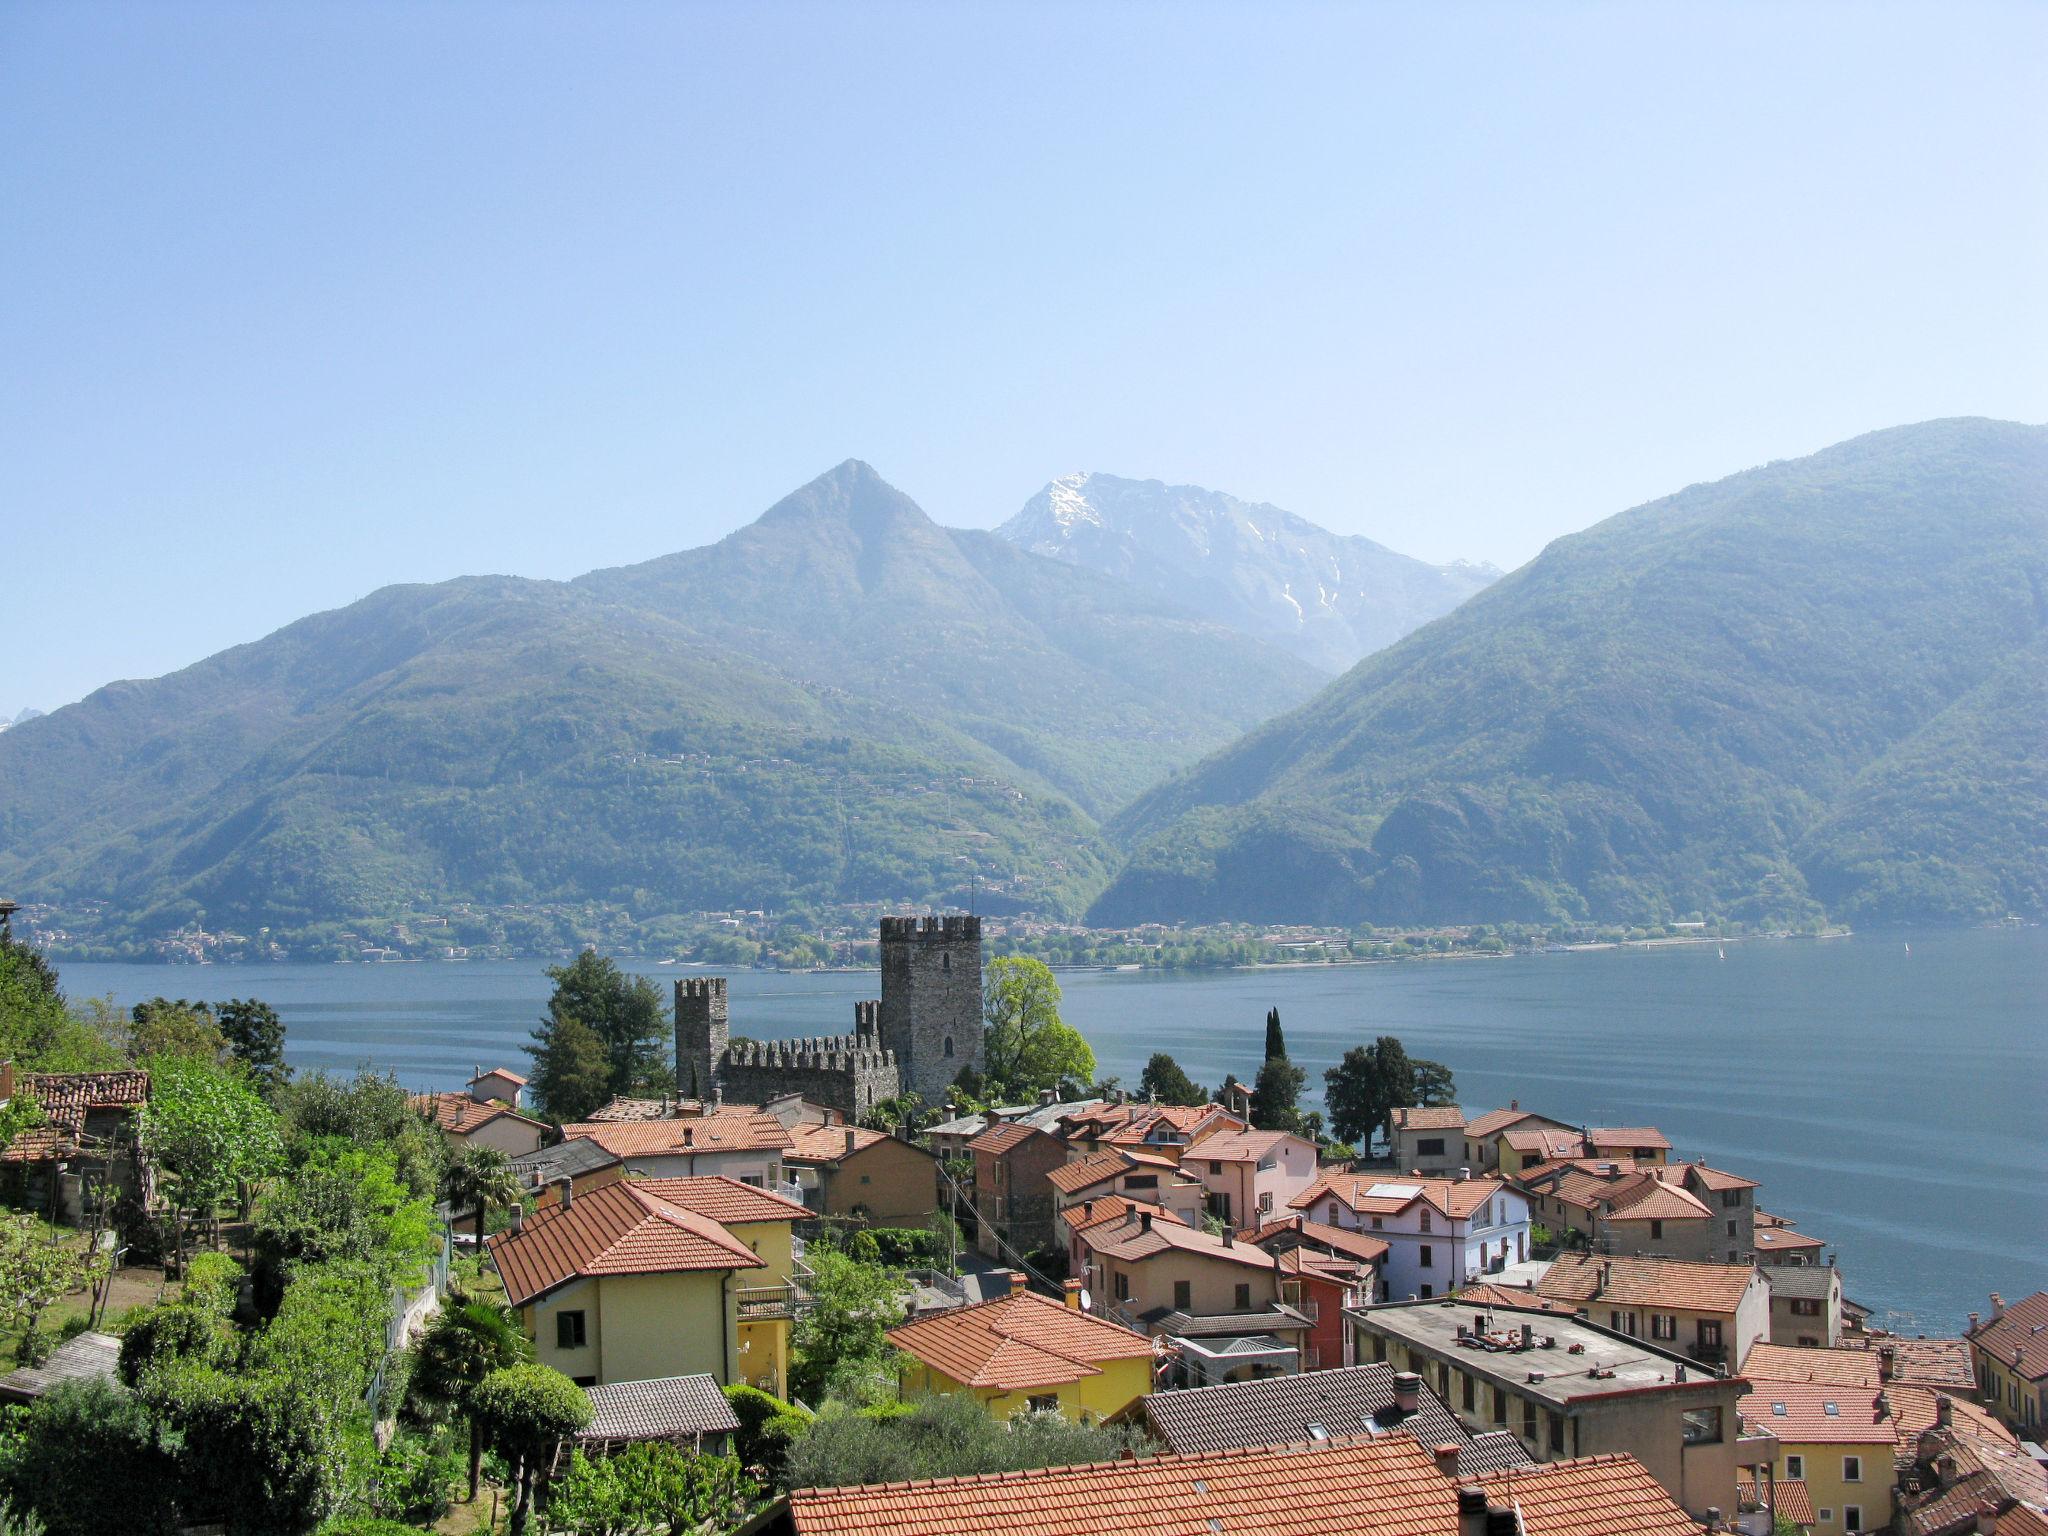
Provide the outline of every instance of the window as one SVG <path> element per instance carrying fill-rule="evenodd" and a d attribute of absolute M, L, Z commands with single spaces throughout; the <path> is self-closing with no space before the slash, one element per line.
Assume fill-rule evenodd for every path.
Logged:
<path fill-rule="evenodd" d="M 1416 1149 L 1418 1157 L 1439 1157 L 1445 1154 L 1445 1142 L 1442 1137 L 1426 1138 L 1418 1140 Z"/>
<path fill-rule="evenodd" d="M 1419 1214 L 1419 1231 L 1426 1233 L 1432 1231 L 1432 1212 L 1425 1207 Z"/>
<path fill-rule="evenodd" d="M 1418 1297 L 1421 1299 L 1430 1299 L 1433 1295 L 1433 1286 L 1428 1283 L 1421 1283 L 1418 1288 Z"/>
<path fill-rule="evenodd" d="M 1373 1357 L 1375 1363 L 1385 1363 L 1388 1357 L 1387 1341 L 1384 1335 L 1371 1334 Z"/>
<path fill-rule="evenodd" d="M 1652 1240 L 1661 1240 L 1663 1236 L 1663 1220 L 1653 1218 L 1650 1222 L 1650 1236 Z"/>
<path fill-rule="evenodd" d="M 561 1349 L 572 1349 L 586 1347 L 586 1313 L 582 1310 L 562 1311 L 557 1314 L 557 1347 Z"/>
<path fill-rule="evenodd" d="M 1696 1409 L 1688 1412 L 1683 1416 L 1682 1441 L 1685 1445 L 1720 1444 L 1723 1437 L 1722 1409 L 1718 1406 Z"/>
<path fill-rule="evenodd" d="M 578 1387 L 589 1388 L 598 1384 L 595 1375 L 581 1375 L 571 1378 Z"/>
<path fill-rule="evenodd" d="M 1261 1214 L 1270 1214 L 1273 1208 L 1273 1195 L 1271 1191 L 1267 1191 L 1260 1194 L 1258 1200 L 1258 1209 Z"/>
<path fill-rule="evenodd" d="M 1654 1340 L 1666 1340 L 1675 1341 L 1677 1334 L 1677 1319 L 1674 1315 L 1650 1314 L 1650 1337 Z"/>
<path fill-rule="evenodd" d="M 1532 1445 L 1536 1444 L 1538 1431 L 1537 1408 L 1533 1402 L 1524 1399 L 1522 1406 L 1522 1438 Z"/>
<path fill-rule="evenodd" d="M 1221 1160 L 1210 1160 L 1209 1165 L 1209 1171 L 1211 1175 L 1220 1175 L 1223 1171 L 1223 1166 Z"/>
<path fill-rule="evenodd" d="M 1856 1455 L 1845 1455 L 1843 1459 L 1843 1467 L 1842 1476 L 1844 1483 L 1855 1483 L 1862 1481 L 1861 1470 L 1861 1457 Z"/>
<path fill-rule="evenodd" d="M 1619 1332 L 1624 1332 L 1623 1316 L 1619 1311 L 1610 1309 L 1610 1331 Z"/>
<path fill-rule="evenodd" d="M 1726 1224 L 1726 1235 L 1731 1238 L 1738 1236 L 1738 1226 L 1737 1222 L 1731 1219 Z"/>
<path fill-rule="evenodd" d="M 1118 1301 L 1127 1301 L 1130 1297 L 1128 1276 L 1120 1271 L 1115 1273 L 1113 1287 L 1114 1295 Z"/>
<path fill-rule="evenodd" d="M 1803 1316 L 1821 1316 L 1822 1307 L 1818 1298 L 1793 1298 L 1791 1302 L 1791 1310 L 1794 1315 Z"/>
<path fill-rule="evenodd" d="M 942 1047 L 943 1057 L 952 1058 L 955 1054 L 955 1045 L 953 1037 L 949 1034 L 944 1037 Z"/>
<path fill-rule="evenodd" d="M 1461 1373 L 1461 1402 L 1463 1409 L 1469 1412 L 1475 1409 L 1475 1379 L 1469 1374 Z"/>
<path fill-rule="evenodd" d="M 1505 1424 L 1507 1419 L 1506 1394 L 1500 1386 L 1494 1384 L 1490 1389 L 1491 1410 L 1492 1421 L 1497 1424 Z"/>
<path fill-rule="evenodd" d="M 1378 1216 L 1373 1216 L 1371 1220 L 1372 1229 L 1377 1230 L 1383 1229 L 1383 1219 Z"/>
<path fill-rule="evenodd" d="M 1851 1531 L 1861 1531 L 1863 1527 L 1862 1508 L 1856 1505 L 1845 1505 L 1843 1512 L 1843 1521 L 1845 1529 Z"/>
<path fill-rule="evenodd" d="M 1237 1311 L 1251 1310 L 1251 1286 L 1247 1283 L 1240 1283 L 1235 1286 L 1234 1293 L 1234 1306 Z"/>
<path fill-rule="evenodd" d="M 1804 1477 L 1803 1455 L 1796 1453 L 1788 1453 L 1785 1458 L 1785 1479 L 1791 1481 L 1803 1481 Z"/>
<path fill-rule="evenodd" d="M 1420 1267 L 1426 1269 L 1433 1268 L 1433 1245 L 1424 1244 L 1419 1246 L 1418 1253 L 1418 1262 Z"/>
<path fill-rule="evenodd" d="M 1173 1284 L 1173 1303 L 1176 1310 L 1187 1311 L 1191 1306 L 1191 1283 L 1186 1280 L 1175 1280 Z"/>
<path fill-rule="evenodd" d="M 1565 1449 L 1564 1419 L 1562 1415 L 1554 1412 L 1546 1412 L 1549 1451 L 1561 1455 Z"/>
<path fill-rule="evenodd" d="M 1743 1203 L 1743 1192 L 1738 1189 L 1722 1191 L 1721 1202 L 1724 1209 L 1736 1209 L 1741 1207 Z"/>
<path fill-rule="evenodd" d="M 1123 1182 L 1124 1190 L 1156 1190 L 1158 1185 L 1158 1176 L 1154 1174 L 1128 1175 Z"/>
<path fill-rule="evenodd" d="M 1058 1412 L 1060 1404 L 1057 1394 L 1031 1395 L 1027 1400 L 1029 1409 L 1034 1412 Z"/>
<path fill-rule="evenodd" d="M 1721 1325 L 1718 1321 L 1701 1319 L 1697 1325 L 1697 1341 L 1701 1348 L 1719 1348 L 1722 1343 Z"/>

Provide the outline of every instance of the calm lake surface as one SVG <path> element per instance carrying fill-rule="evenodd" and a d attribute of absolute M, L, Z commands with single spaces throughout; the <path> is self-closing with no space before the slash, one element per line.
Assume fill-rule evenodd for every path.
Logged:
<path fill-rule="evenodd" d="M 1067 1016 L 1094 1044 L 1102 1071 L 1133 1085 L 1149 1053 L 1165 1049 L 1212 1088 L 1230 1070 L 1249 1080 L 1259 1063 L 1266 1008 L 1279 1007 L 1290 1051 L 1319 1099 L 1321 1073 L 1348 1047 L 1387 1032 L 1453 1068 L 1468 1110 L 1519 1102 L 1570 1122 L 1659 1125 L 1677 1149 L 1763 1181 L 1763 1205 L 1836 1245 L 1848 1292 L 1902 1332 L 1955 1333 L 1994 1289 L 2011 1298 L 2048 1286 L 2048 930 L 1911 934 L 1804 940 L 1682 947 L 1468 960 L 1185 974 L 1063 973 Z M 264 997 L 287 1021 L 290 1061 L 303 1068 L 375 1065 L 414 1087 L 458 1087 L 477 1065 L 516 1064 L 549 990 L 540 962 L 190 967 L 70 964 L 62 975 L 73 996 Z M 877 994 L 877 976 L 740 973 L 730 976 L 734 1031 L 767 1038 L 849 1031 L 854 1001 Z M 631 965 L 666 982 L 693 969 Z"/>

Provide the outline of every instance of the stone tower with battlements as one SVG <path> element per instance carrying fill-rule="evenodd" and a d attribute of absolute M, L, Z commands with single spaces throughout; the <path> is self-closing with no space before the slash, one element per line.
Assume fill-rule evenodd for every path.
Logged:
<path fill-rule="evenodd" d="M 881 1047 L 895 1058 L 904 1090 L 917 1092 L 929 1106 L 940 1104 L 962 1069 L 983 1067 L 982 975 L 979 918 L 970 914 L 938 917 L 884 917 L 880 919 L 881 991 L 878 1020 Z"/>
<path fill-rule="evenodd" d="M 729 1047 L 729 1024 L 726 980 L 722 977 L 693 977 L 677 979 L 674 989 L 674 1015 L 677 1091 L 681 1097 L 708 1100 L 718 1096 L 721 1068 Z"/>

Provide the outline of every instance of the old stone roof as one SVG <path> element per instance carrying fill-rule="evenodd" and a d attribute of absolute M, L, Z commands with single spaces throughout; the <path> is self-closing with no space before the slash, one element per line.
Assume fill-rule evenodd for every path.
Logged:
<path fill-rule="evenodd" d="M 1461 1448 L 1460 1472 L 1469 1475 L 1494 1468 L 1503 1452 L 1492 1446 L 1468 1466 L 1461 1455 L 1474 1439 L 1426 1383 L 1419 1388 L 1417 1412 L 1405 1415 L 1396 1408 L 1395 1369 L 1389 1364 L 1368 1364 L 1156 1393 L 1142 1401 L 1148 1428 L 1169 1450 L 1178 1453 L 1305 1442 L 1315 1438 L 1309 1426 L 1319 1426 L 1329 1439 L 1343 1439 L 1402 1431 L 1429 1448 L 1452 1444 Z M 1516 1462 L 1516 1466 L 1530 1459 L 1525 1450 Z"/>
<path fill-rule="evenodd" d="M 1428 1107 L 1412 1106 L 1398 1107 L 1392 1110 L 1390 1117 L 1395 1130 L 1467 1130 L 1464 1113 L 1460 1107 L 1453 1105 Z"/>
<path fill-rule="evenodd" d="M 1582 1253 L 1560 1254 L 1535 1288 L 1539 1296 L 1591 1306 L 1604 1303 L 1733 1315 L 1758 1272 L 1754 1267 L 1641 1256 L 1604 1256 Z"/>
<path fill-rule="evenodd" d="M 1838 1277 L 1833 1266 L 1811 1265 L 1767 1265 L 1760 1269 L 1774 1295 L 1807 1299 L 1824 1299 L 1831 1295 Z"/>
<path fill-rule="evenodd" d="M 31 1095 L 42 1109 L 44 1124 L 21 1131 L 0 1156 L 5 1162 L 37 1162 L 74 1156 L 81 1150 L 87 1114 L 93 1110 L 138 1109 L 148 1100 L 150 1081 L 148 1071 L 128 1069 L 93 1073 L 31 1073 L 22 1075 L 18 1091 Z"/>
<path fill-rule="evenodd" d="M 1845 1340 L 1833 1347 L 1843 1352 L 1866 1353 L 1882 1362 L 1888 1350 L 1891 1358 L 1890 1378 L 1906 1383 L 1971 1393 L 1978 1389 L 1968 1340 L 1957 1338 L 1909 1338 L 1879 1335 L 1860 1340 Z"/>
<path fill-rule="evenodd" d="M 764 1268 L 764 1261 L 716 1221 L 648 1194 L 636 1180 L 611 1184 L 533 1215 L 518 1229 L 489 1238 L 489 1248 L 511 1304 L 520 1307 L 576 1278 L 615 1274 L 651 1274 Z"/>
<path fill-rule="evenodd" d="M 737 1431 L 740 1424 L 717 1381 L 709 1374 L 692 1375 L 601 1385 L 586 1389 L 593 1412 L 591 1423 L 575 1437 L 583 1441 L 629 1442 L 647 1440 L 678 1440 Z"/>
<path fill-rule="evenodd" d="M 636 1189 L 664 1203 L 705 1216 L 723 1226 L 770 1222 L 789 1222 L 811 1218 L 815 1214 L 800 1203 L 723 1175 L 639 1179 L 632 1181 Z"/>
<path fill-rule="evenodd" d="M 1472 1436 L 1469 1443 L 1460 1447 L 1457 1466 L 1460 1477 L 1471 1477 L 1533 1464 L 1533 1459 L 1513 1430 L 1499 1429 L 1482 1432 Z"/>
<path fill-rule="evenodd" d="M 1486 1282 L 1478 1282 L 1461 1287 L 1454 1295 L 1457 1300 L 1484 1307 L 1505 1307 L 1520 1310 L 1533 1310 L 1570 1315 L 1576 1312 L 1575 1306 L 1543 1297 L 1532 1290 Z"/>
<path fill-rule="evenodd" d="M 746 1533 L 787 1530 L 799 1536 L 958 1536 L 964 1532 L 991 1532 L 1006 1536 L 1074 1536 L 1078 1532 L 1115 1532 L 1119 1536 L 1205 1536 L 1210 1533 L 1366 1532 L 1379 1536 L 1458 1536 L 1457 1484 L 1439 1473 L 1429 1452 L 1408 1435 L 1318 1444 L 1196 1453 L 912 1482 L 798 1490 L 741 1529 Z M 1603 1456 L 1491 1474 L 1481 1482 L 1490 1500 L 1521 1507 L 1525 1536 L 1697 1536 L 1697 1529 L 1632 1457 Z"/>
<path fill-rule="evenodd" d="M 892 1344 L 965 1386 L 1011 1391 L 1062 1384 L 1101 1373 L 1101 1361 L 1148 1358 L 1155 1352 L 1150 1339 L 1113 1322 L 1027 1291 L 1017 1291 L 998 1299 L 940 1313 L 899 1326 L 887 1334 Z"/>
<path fill-rule="evenodd" d="M 686 1118 L 700 1116 L 703 1110 L 702 1101 L 694 1099 L 638 1098 L 620 1096 L 614 1098 L 589 1115 L 590 1122 L 621 1122 Z"/>
<path fill-rule="evenodd" d="M 795 1144 L 788 1130 L 773 1116 L 751 1108 L 726 1108 L 701 1117 L 637 1122 L 581 1122 L 563 1126 L 564 1138 L 587 1137 L 620 1157 L 650 1156 L 739 1151 L 786 1151 Z"/>
<path fill-rule="evenodd" d="M 2048 1291 L 2041 1291 L 2006 1307 L 2000 1317 L 1983 1323 L 1968 1336 L 1973 1347 L 1985 1352 L 2029 1381 L 2048 1379 Z"/>
<path fill-rule="evenodd" d="M 621 1159 L 587 1138 L 576 1138 L 513 1156 L 507 1160 L 514 1170 L 530 1179 L 543 1183 L 565 1176 L 573 1178 L 616 1165 Z"/>
<path fill-rule="evenodd" d="M 1671 1144 L 1661 1131 L 1653 1127 L 1588 1127 L 1584 1134 L 1588 1145 L 1595 1148 L 1608 1147 L 1652 1149 L 1669 1149 Z"/>

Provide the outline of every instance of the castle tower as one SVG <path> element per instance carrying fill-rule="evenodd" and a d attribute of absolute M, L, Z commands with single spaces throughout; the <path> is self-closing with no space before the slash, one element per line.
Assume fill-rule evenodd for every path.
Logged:
<path fill-rule="evenodd" d="M 879 1032 L 879 1002 L 874 1000 L 863 1000 L 855 1002 L 855 1039 L 866 1047 L 880 1049 Z"/>
<path fill-rule="evenodd" d="M 678 1096 L 708 1101 L 718 1095 L 721 1069 L 729 1042 L 729 1024 L 725 977 L 689 977 L 677 979 L 674 989 L 675 1052 Z"/>
<path fill-rule="evenodd" d="M 880 921 L 882 992 L 878 1014 L 881 1046 L 894 1053 L 904 1090 L 918 1092 L 927 1104 L 940 1104 L 962 1068 L 983 1066 L 982 978 L 979 919 L 971 915 L 951 915 L 940 918 L 883 917 Z"/>

